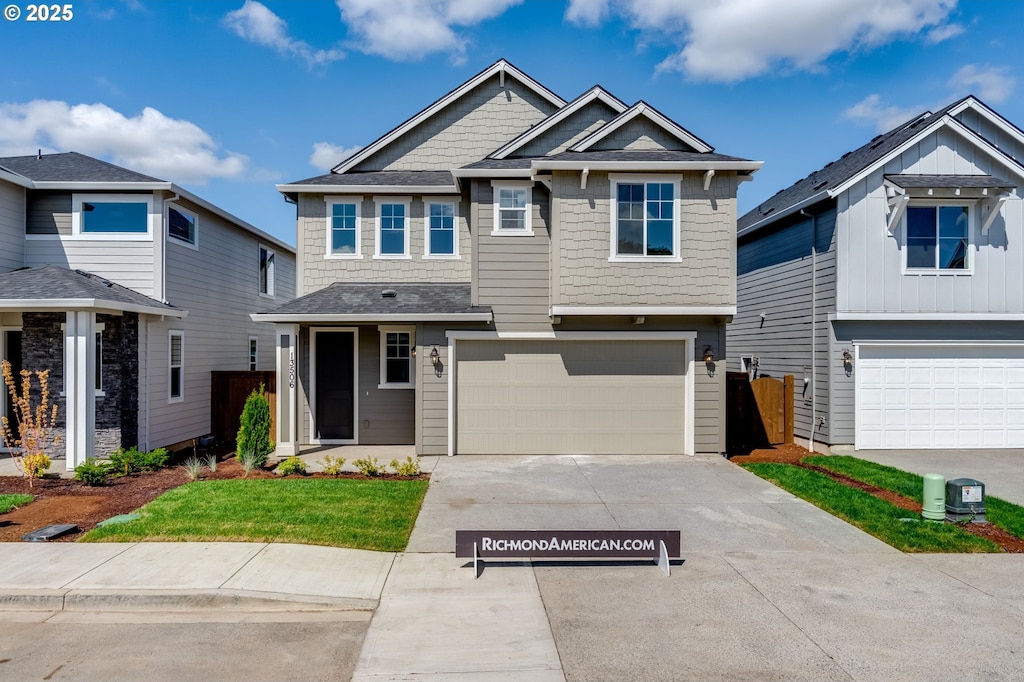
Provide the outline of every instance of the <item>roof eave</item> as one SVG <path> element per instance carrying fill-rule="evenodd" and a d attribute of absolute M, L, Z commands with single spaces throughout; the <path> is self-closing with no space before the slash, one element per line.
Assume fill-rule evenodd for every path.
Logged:
<path fill-rule="evenodd" d="M 447 185 L 352 185 L 348 184 L 328 185 L 305 185 L 295 184 L 293 185 L 276 185 L 277 190 L 283 194 L 307 193 L 328 194 L 373 194 L 394 193 L 417 194 L 451 194 L 460 192 L 456 184 Z"/>
<path fill-rule="evenodd" d="M 827 191 L 821 191 L 802 201 L 792 205 L 781 211 L 775 212 L 748 226 L 742 229 L 737 231 L 737 238 L 742 237 L 770 224 L 782 218 L 786 217 L 810 206 L 826 199 L 832 198 Z"/>
<path fill-rule="evenodd" d="M 581 170 L 585 168 L 593 171 L 597 170 L 646 171 L 697 171 L 716 170 L 744 172 L 752 174 L 762 167 L 764 162 L 760 161 L 619 161 L 579 160 L 565 161 L 545 160 L 539 159 L 532 163 L 533 170 Z"/>
<path fill-rule="evenodd" d="M 284 313 L 255 313 L 249 315 L 254 322 L 285 323 L 351 322 L 492 322 L 492 312 L 473 312 L 471 313 L 391 313 L 339 314 L 305 313 L 288 314 Z"/>
<path fill-rule="evenodd" d="M 180 319 L 187 317 L 188 311 L 138 304 L 119 302 L 110 300 L 91 298 L 53 299 L 26 299 L 0 299 L 0 309 L 7 310 L 109 310 L 172 317 Z"/>
<path fill-rule="evenodd" d="M 531 168 L 511 169 L 498 169 L 476 168 L 472 169 L 462 168 L 452 170 L 452 174 L 457 178 L 461 177 L 470 178 L 527 178 L 531 176 L 532 172 Z"/>

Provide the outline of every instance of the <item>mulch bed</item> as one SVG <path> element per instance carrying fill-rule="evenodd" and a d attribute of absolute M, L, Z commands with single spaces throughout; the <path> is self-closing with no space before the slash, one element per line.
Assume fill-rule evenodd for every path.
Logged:
<path fill-rule="evenodd" d="M 188 476 L 180 466 L 172 465 L 155 472 L 140 473 L 120 478 L 110 478 L 107 486 L 90 487 L 68 478 L 60 478 L 35 480 L 32 488 L 25 477 L 0 476 L 0 493 L 26 493 L 36 496 L 34 501 L 0 516 L 0 542 L 20 541 L 26 533 L 54 524 L 77 524 L 80 530 L 52 541 L 73 542 L 102 521 L 115 516 L 131 512 L 146 504 L 165 492 L 189 482 Z M 199 480 L 218 480 L 242 478 L 244 471 L 232 457 L 219 462 L 215 472 L 203 471 Z M 306 477 L 295 475 L 285 478 L 315 478 L 319 477 L 364 479 L 362 474 L 346 473 L 336 477 L 331 477 L 324 474 L 312 474 Z M 282 478 L 268 469 L 250 472 L 248 478 Z"/>
<path fill-rule="evenodd" d="M 786 444 L 763 449 L 756 449 L 749 454 L 730 457 L 731 461 L 740 464 L 747 462 L 772 462 L 789 464 L 812 470 L 827 476 L 844 485 L 862 490 L 870 494 L 916 514 L 921 514 L 921 503 L 893 492 L 858 481 L 842 474 L 831 472 L 820 467 L 804 464 L 799 460 L 814 454 L 796 444 Z M 969 523 L 962 526 L 965 530 L 977 536 L 985 538 L 998 545 L 1005 553 L 1024 553 L 1024 539 L 1019 538 L 990 523 L 983 524 Z"/>

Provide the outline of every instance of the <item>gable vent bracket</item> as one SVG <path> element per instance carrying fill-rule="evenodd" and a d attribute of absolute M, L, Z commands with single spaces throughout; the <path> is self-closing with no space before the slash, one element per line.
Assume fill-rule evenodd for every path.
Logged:
<path fill-rule="evenodd" d="M 981 227 L 982 234 L 988 234 L 989 229 L 996 216 L 1000 213 L 1001 208 L 1008 198 L 1006 195 L 983 200 L 982 205 L 983 209 L 987 208 L 987 213 L 984 218 Z"/>
<path fill-rule="evenodd" d="M 887 225 L 887 229 L 890 236 L 894 236 L 896 226 L 899 222 L 910 200 L 910 196 L 904 193 L 894 200 L 890 200 L 891 211 L 889 217 Z"/>
<path fill-rule="evenodd" d="M 706 193 L 710 188 L 711 182 L 715 174 L 715 169 L 709 169 L 704 173 L 703 180 L 703 188 Z"/>

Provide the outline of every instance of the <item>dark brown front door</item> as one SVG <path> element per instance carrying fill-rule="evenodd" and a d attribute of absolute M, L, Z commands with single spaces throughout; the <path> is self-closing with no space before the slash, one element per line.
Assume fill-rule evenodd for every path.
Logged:
<path fill-rule="evenodd" d="M 4 331 L 4 358 L 10 362 L 12 376 L 20 392 L 20 374 L 22 367 L 22 332 L 14 330 Z M 11 397 L 7 387 L 3 386 L 5 398 L 5 410 L 3 414 L 9 418 L 12 431 L 17 432 L 15 412 Z"/>
<path fill-rule="evenodd" d="M 315 379 L 316 385 L 316 402 L 315 417 L 316 435 L 319 440 L 354 440 L 354 375 L 355 333 L 351 331 L 320 331 L 315 333 L 316 343 Z"/>

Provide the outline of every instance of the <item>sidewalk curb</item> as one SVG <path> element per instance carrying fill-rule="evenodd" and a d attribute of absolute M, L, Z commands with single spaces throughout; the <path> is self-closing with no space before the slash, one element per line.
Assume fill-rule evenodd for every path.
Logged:
<path fill-rule="evenodd" d="M 0 590 L 0 611 L 180 611 L 192 611 L 210 609 L 293 612 L 298 611 L 374 611 L 380 600 L 246 591 L 226 589 L 202 590 L 59 590 Z"/>

